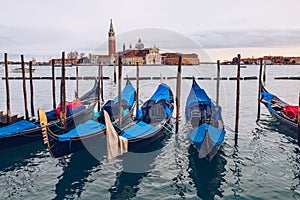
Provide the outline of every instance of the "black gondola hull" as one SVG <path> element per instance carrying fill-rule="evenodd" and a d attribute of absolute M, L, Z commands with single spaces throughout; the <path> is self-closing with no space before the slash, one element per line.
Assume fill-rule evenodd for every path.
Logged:
<path fill-rule="evenodd" d="M 57 158 L 60 157 L 83 150 L 87 150 L 91 152 L 96 155 L 101 153 L 101 156 L 105 151 L 105 155 L 107 150 L 106 146 L 106 142 L 105 129 L 102 130 L 98 132 L 88 134 L 87 136 L 79 137 L 74 137 L 72 138 L 68 141 L 59 141 L 57 134 L 59 134 L 59 131 L 57 132 L 50 127 L 47 128 L 48 148 L 52 156 Z M 127 115 L 122 118 L 122 124 L 129 124 L 132 120 L 132 114 L 134 110 L 133 108 Z M 77 126 L 73 126 L 71 129 L 75 128 Z M 82 123 L 86 121 L 89 120 L 87 119 L 84 121 L 82 121 Z"/>
<path fill-rule="evenodd" d="M 42 141 L 42 131 L 41 127 L 36 127 L 38 128 L 35 128 L 23 131 L 18 134 L 11 135 L 0 139 L 0 150 L 12 147 L 26 144 L 37 141 Z M 86 109 L 74 115 L 67 118 L 67 127 L 70 129 L 74 128 L 76 124 L 81 123 L 91 118 L 92 116 L 92 111 L 94 108 L 95 104 L 94 104 L 92 105 L 91 105 Z M 59 125 L 57 120 L 56 124 L 53 123 L 48 125 L 54 132 L 56 132 L 60 130 Z"/>
<path fill-rule="evenodd" d="M 154 132 L 150 134 L 149 133 L 149 137 L 140 138 L 131 140 L 129 138 L 128 143 L 128 151 L 131 152 L 137 153 L 143 149 L 144 149 L 150 145 L 157 141 L 160 141 L 165 138 L 167 134 L 168 134 L 166 128 L 165 130 L 164 126 L 161 126 L 159 129 Z"/>

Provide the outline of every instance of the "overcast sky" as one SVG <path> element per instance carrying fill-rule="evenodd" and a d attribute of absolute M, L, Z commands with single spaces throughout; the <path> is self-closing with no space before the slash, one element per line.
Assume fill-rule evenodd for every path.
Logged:
<path fill-rule="evenodd" d="M 229 58 L 237 53 L 247 56 L 258 56 L 272 54 L 285 54 L 296 55 L 300 49 L 300 10 L 300 0 L 245 0 L 241 1 L 235 0 L 188 0 L 184 1 L 166 0 L 129 0 L 125 1 L 115 0 L 104 1 L 100 0 L 53 0 L 49 1 L 33 0 L 1 0 L 0 25 L 0 53 L 35 55 L 60 55 L 62 51 L 76 50 L 88 52 L 92 51 L 107 40 L 107 34 L 109 26 L 109 20 L 113 19 L 114 27 L 117 35 L 140 29 L 151 28 L 169 30 L 188 37 L 207 51 L 212 60 Z M 160 48 L 164 48 L 157 39 L 153 44 L 158 44 Z"/>

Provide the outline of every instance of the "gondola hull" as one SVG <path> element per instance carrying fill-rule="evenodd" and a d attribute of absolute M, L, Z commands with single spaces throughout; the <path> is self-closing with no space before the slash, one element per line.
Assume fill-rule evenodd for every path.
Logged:
<path fill-rule="evenodd" d="M 0 150 L 20 145 L 26 144 L 37 141 L 42 140 L 42 129 L 39 125 L 38 127 L 27 129 L 15 134 L 10 135 L 0 138 Z M 67 123 L 67 127 L 70 129 L 74 128 L 76 124 L 81 123 L 91 118 L 92 116 L 92 110 L 94 109 L 95 105 L 93 102 L 97 96 L 98 91 L 98 87 L 95 80 L 95 82 L 94 87 L 79 99 L 86 105 L 86 108 L 71 116 L 67 117 L 66 121 Z M 59 124 L 59 120 L 54 120 L 49 126 L 53 131 L 57 131 L 60 129 Z M 39 124 L 38 120 L 37 122 L 34 122 L 34 124 Z"/>
<path fill-rule="evenodd" d="M 188 126 L 192 127 L 189 133 L 189 138 L 191 142 L 198 152 L 198 156 L 201 160 L 203 158 L 209 161 L 211 161 L 218 151 L 224 139 L 226 132 L 224 129 L 224 126 L 221 113 L 221 107 L 214 104 L 203 89 L 193 79 L 193 83 L 189 95 L 187 99 L 186 108 L 186 120 Z"/>
<path fill-rule="evenodd" d="M 295 138 L 297 138 L 298 134 L 298 132 L 297 134 L 298 128 L 297 123 L 293 122 L 292 121 L 285 118 L 274 112 L 265 105 L 268 110 L 272 116 L 280 125 L 280 127 L 287 131 L 288 131 L 289 135 L 290 135 Z"/>
<path fill-rule="evenodd" d="M 3 149 L 26 144 L 37 141 L 42 140 L 42 129 L 41 127 L 37 127 L 35 128 L 23 131 L 17 134 L 11 135 L 0 139 L 0 149 Z M 67 118 L 67 127 L 71 129 L 74 128 L 77 123 L 82 123 L 92 117 L 92 111 L 94 108 L 95 104 L 91 105 L 86 109 L 74 115 Z M 49 123 L 49 128 L 53 129 L 51 130 L 57 131 L 60 129 L 59 125 L 59 121 L 56 121 L 50 124 Z"/>
<path fill-rule="evenodd" d="M 279 108 L 281 109 L 286 106 L 288 105 L 288 104 L 280 99 L 276 96 L 268 92 L 264 86 L 262 84 L 261 93 L 261 103 L 263 103 L 271 115 L 280 125 L 280 127 L 286 131 L 287 131 L 288 135 L 293 136 L 291 137 L 297 138 L 298 134 L 298 126 L 296 121 L 294 121 L 281 113 L 282 112 L 273 109 L 272 106 L 275 105 Z M 272 98 L 270 99 L 265 98 L 264 95 L 266 93 L 272 95 Z"/>
<path fill-rule="evenodd" d="M 94 152 L 98 151 L 102 153 L 102 155 L 104 151 L 106 154 L 106 137 L 105 133 L 106 129 L 105 128 L 100 131 L 94 132 L 82 137 L 73 137 L 68 141 L 60 141 L 57 136 L 58 135 L 60 134 L 61 130 L 54 129 L 54 131 L 52 127 L 47 127 L 47 135 L 43 137 L 47 137 L 47 145 L 50 152 L 52 156 L 56 158 L 71 154 L 72 153 L 83 150 L 89 150 Z M 134 109 L 131 109 L 131 110 L 127 115 L 122 118 L 122 124 L 129 124 L 132 120 L 132 116 Z M 95 149 L 95 151 L 92 150 Z"/>
<path fill-rule="evenodd" d="M 137 153 L 148 146 L 149 146 L 157 141 L 159 141 L 167 135 L 165 134 L 169 134 L 165 128 L 163 127 L 168 126 L 169 126 L 169 124 L 170 118 L 168 121 L 155 131 L 145 137 L 142 137 L 128 140 L 128 151 Z"/>

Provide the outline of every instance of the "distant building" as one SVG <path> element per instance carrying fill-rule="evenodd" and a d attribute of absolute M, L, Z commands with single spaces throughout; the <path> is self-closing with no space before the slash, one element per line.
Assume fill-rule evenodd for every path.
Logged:
<path fill-rule="evenodd" d="M 115 61 L 117 56 L 116 51 L 116 43 L 115 32 L 114 32 L 112 20 L 111 19 L 108 35 L 108 55 L 91 55 L 91 56 L 90 60 L 91 64 L 97 65 L 101 64 L 102 65 L 113 65 Z"/>
<path fill-rule="evenodd" d="M 136 65 L 137 62 L 141 65 L 150 65 L 173 64 L 178 64 L 178 59 L 179 53 L 171 53 L 159 54 L 159 48 L 155 46 L 152 48 L 146 48 L 140 37 L 138 40 L 133 49 L 131 43 L 128 50 L 124 43 L 122 51 L 116 53 L 116 42 L 115 33 L 113 27 L 112 21 L 111 19 L 108 35 L 108 55 L 90 55 L 90 60 L 91 64 L 96 65 L 100 64 L 105 65 L 110 65 L 117 64 L 118 59 L 116 57 L 121 56 L 123 65 Z M 182 65 L 199 65 L 200 62 L 197 54 L 182 54 Z"/>
<path fill-rule="evenodd" d="M 163 61 L 162 63 L 166 65 L 177 65 L 179 62 L 179 55 L 183 56 L 182 57 L 182 64 L 185 65 L 199 65 L 200 63 L 199 59 L 197 54 L 188 54 L 170 53 L 163 53 L 162 56 Z"/>
<path fill-rule="evenodd" d="M 159 53 L 159 48 L 155 47 L 155 46 L 152 48 L 144 48 L 144 45 L 140 38 L 139 38 L 137 43 L 136 44 L 134 49 L 133 50 L 132 48 L 126 49 L 124 44 L 123 46 L 123 51 L 117 53 L 121 56 L 123 65 L 136 65 L 136 63 L 139 63 L 141 65 L 161 65 L 162 63 L 162 57 Z"/>

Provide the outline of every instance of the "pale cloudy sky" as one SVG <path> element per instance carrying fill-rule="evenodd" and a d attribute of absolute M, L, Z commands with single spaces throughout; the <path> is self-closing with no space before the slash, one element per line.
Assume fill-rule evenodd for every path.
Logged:
<path fill-rule="evenodd" d="M 229 59 L 238 53 L 247 56 L 257 56 L 273 54 L 294 55 L 300 55 L 300 0 L 245 0 L 241 1 L 235 0 L 188 0 L 184 1 L 168 0 L 129 0 L 125 1 L 117 0 L 104 1 L 100 0 L 27 0 L 23 1 L 17 0 L 0 0 L 1 9 L 0 16 L 0 47 L 1 59 L 4 52 L 11 54 L 40 55 L 59 56 L 62 51 L 76 50 L 90 52 L 107 40 L 107 33 L 110 19 L 113 19 L 114 27 L 117 34 L 123 34 L 133 30 L 149 28 L 172 30 L 189 38 L 205 49 L 211 59 Z M 163 48 L 159 41 L 152 42 Z"/>

